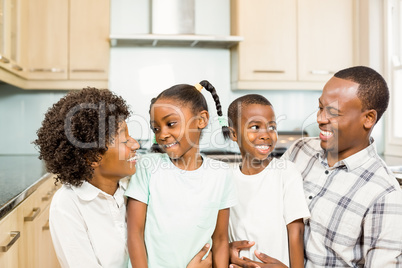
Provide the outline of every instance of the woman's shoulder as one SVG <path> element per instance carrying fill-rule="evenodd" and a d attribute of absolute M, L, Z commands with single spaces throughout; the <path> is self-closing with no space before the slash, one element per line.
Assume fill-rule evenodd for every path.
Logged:
<path fill-rule="evenodd" d="M 53 196 L 52 198 L 51 205 L 51 209 L 57 208 L 61 208 L 65 207 L 66 208 L 70 207 L 75 203 L 78 201 L 78 195 L 74 192 L 73 187 L 74 186 L 69 185 L 65 185 L 63 184 L 56 192 Z"/>

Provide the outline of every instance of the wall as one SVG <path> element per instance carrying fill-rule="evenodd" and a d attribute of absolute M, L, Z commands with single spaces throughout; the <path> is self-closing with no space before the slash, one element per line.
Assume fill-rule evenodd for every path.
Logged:
<path fill-rule="evenodd" d="M 111 49 L 110 78 L 110 89 L 126 98 L 134 111 L 134 115 L 128 125 L 132 136 L 138 139 L 153 139 L 149 127 L 149 118 L 148 113 L 150 100 L 163 90 L 175 84 L 181 83 L 194 84 L 204 79 L 209 80 L 216 88 L 222 103 L 223 110 L 227 111 L 228 106 L 232 100 L 245 94 L 255 93 L 264 95 L 273 103 L 278 120 L 278 131 L 289 131 L 297 129 L 306 129 L 311 136 L 317 136 L 319 132 L 315 119 L 320 91 L 282 91 L 278 90 L 244 91 L 231 91 L 230 86 L 230 51 L 223 49 L 176 48 L 115 47 Z M 150 13 L 149 0 L 120 0 L 112 1 L 111 24 L 111 34 L 131 34 L 150 33 Z M 196 34 L 203 34 L 230 35 L 230 0 L 196 0 L 196 23 L 195 30 Z M 224 142 L 220 134 L 220 130 L 212 99 L 204 90 L 204 95 L 208 101 L 211 118 L 211 125 L 204 133 L 201 147 L 210 149 L 223 148 L 230 150 L 238 150 L 234 144 Z M 373 133 L 376 140 L 379 153 L 383 152 L 383 125 L 381 121 Z"/>
<path fill-rule="evenodd" d="M 50 106 L 66 94 L 66 91 L 50 91 L 32 90 L 34 91 L 25 90 L 6 84 L 0 83 L 0 124 L 1 128 L 0 135 L 0 155 L 5 154 L 14 154 L 21 155 L 38 154 L 34 146 L 31 142 L 36 139 L 36 131 L 41 125 L 45 113 Z"/>

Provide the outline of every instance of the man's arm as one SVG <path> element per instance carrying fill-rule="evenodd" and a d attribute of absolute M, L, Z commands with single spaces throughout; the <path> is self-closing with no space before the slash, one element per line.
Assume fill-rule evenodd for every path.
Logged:
<path fill-rule="evenodd" d="M 131 262 L 133 268 L 147 268 L 147 257 L 144 238 L 145 221 L 146 217 L 147 205 L 137 200 L 129 198 L 127 208 L 127 226 L 128 238 L 127 242 L 129 254 Z"/>
<path fill-rule="evenodd" d="M 398 190 L 390 193 L 381 198 L 371 207 L 366 216 L 363 225 L 363 232 L 364 236 L 362 239 L 364 244 L 363 248 L 366 262 L 364 267 L 398 267 L 402 266 L 402 229 L 400 225 L 402 221 L 402 191 Z"/>
<path fill-rule="evenodd" d="M 202 258 L 206 255 L 211 245 L 207 244 L 200 250 L 200 252 L 196 254 L 187 266 L 187 268 L 212 268 L 212 252 L 209 252 L 208 256 L 203 260 Z"/>
<path fill-rule="evenodd" d="M 213 255 L 212 257 L 213 263 L 213 267 L 219 268 L 219 267 L 223 268 L 227 268 L 229 264 L 229 244 L 228 233 L 229 213 L 229 208 L 219 210 L 217 219 L 217 223 L 212 238 L 213 243 L 212 250 Z"/>
<path fill-rule="evenodd" d="M 289 249 L 289 251 L 290 267 L 295 268 L 303 268 L 304 266 L 304 241 L 303 243 L 304 235 L 304 224 L 302 219 L 297 219 L 287 225 Z"/>
<path fill-rule="evenodd" d="M 255 254 L 258 259 L 262 261 L 262 263 L 253 261 L 247 258 L 244 258 L 245 262 L 243 265 L 240 265 L 232 264 L 228 267 L 230 268 L 288 268 L 288 267 L 276 259 L 272 258 L 265 254 L 260 252 L 257 250 L 255 250 Z"/>
<path fill-rule="evenodd" d="M 243 241 L 235 241 L 230 243 L 229 246 L 229 251 L 230 263 L 233 264 L 239 265 L 243 265 L 245 262 L 243 259 L 239 258 L 239 254 L 241 250 L 246 249 L 251 247 L 256 243 L 253 241 L 241 240 Z"/>

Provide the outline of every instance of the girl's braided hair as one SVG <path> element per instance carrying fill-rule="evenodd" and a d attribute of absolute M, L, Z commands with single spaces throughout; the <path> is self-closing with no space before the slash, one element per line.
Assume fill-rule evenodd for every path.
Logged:
<path fill-rule="evenodd" d="M 157 97 L 152 99 L 151 102 L 150 109 L 157 100 L 166 98 L 167 99 L 173 99 L 177 101 L 182 104 L 190 105 L 193 113 L 197 113 L 203 110 L 208 111 L 208 107 L 206 99 L 203 95 L 195 86 L 186 84 L 177 84 L 161 92 Z M 222 109 L 219 97 L 213 85 L 207 80 L 204 80 L 199 83 L 203 87 L 209 92 L 210 92 L 214 100 L 218 116 L 223 116 Z M 229 128 L 226 126 L 222 126 L 222 131 L 225 136 L 225 133 L 229 133 Z"/>

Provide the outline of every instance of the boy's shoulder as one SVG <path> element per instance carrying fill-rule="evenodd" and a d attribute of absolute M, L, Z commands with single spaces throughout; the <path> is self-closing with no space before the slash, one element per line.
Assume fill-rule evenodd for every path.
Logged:
<path fill-rule="evenodd" d="M 230 166 L 228 164 L 228 163 L 218 160 L 210 158 L 204 155 L 203 154 L 203 158 L 205 162 L 204 165 L 207 169 L 215 169 L 213 170 L 219 169 L 226 170 L 230 169 Z"/>

